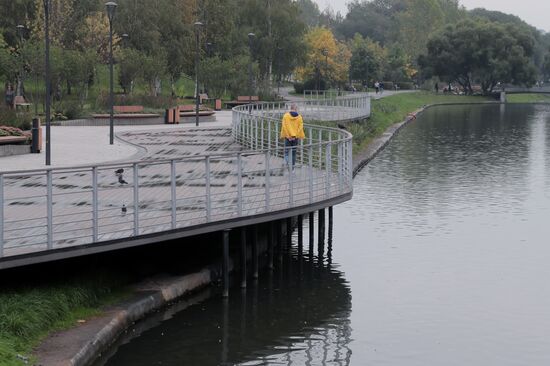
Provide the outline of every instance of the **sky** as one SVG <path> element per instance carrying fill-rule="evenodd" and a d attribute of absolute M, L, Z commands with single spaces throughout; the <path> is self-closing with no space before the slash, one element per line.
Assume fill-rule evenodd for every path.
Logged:
<path fill-rule="evenodd" d="M 460 3 L 468 9 L 482 7 L 491 10 L 496 10 L 507 13 L 516 15 L 520 17 L 528 23 L 536 27 L 545 31 L 550 32 L 550 0 L 460 0 Z M 350 0 L 315 0 L 319 5 L 321 9 L 325 9 L 329 4 L 334 11 L 339 11 L 344 15 L 347 11 L 346 3 Z"/>

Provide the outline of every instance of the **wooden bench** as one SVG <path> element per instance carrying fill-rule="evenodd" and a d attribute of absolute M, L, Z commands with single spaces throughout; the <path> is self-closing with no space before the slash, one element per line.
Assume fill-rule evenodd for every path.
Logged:
<path fill-rule="evenodd" d="M 114 106 L 113 108 L 115 113 L 122 113 L 126 114 L 131 113 L 142 113 L 144 109 L 144 107 L 142 106 L 136 105 L 138 106 Z"/>
<path fill-rule="evenodd" d="M 181 117 L 191 117 L 196 115 L 196 109 L 195 105 L 180 105 L 179 108 Z M 203 107 L 199 107 L 199 116 L 210 116 L 215 114 L 215 111 L 212 110 L 208 108 Z"/>
<path fill-rule="evenodd" d="M 31 108 L 29 107 L 33 104 L 27 102 L 24 97 L 25 96 L 15 96 L 14 101 L 14 106 L 16 110 L 19 107 L 25 108 L 26 106 L 27 111 Z"/>
<path fill-rule="evenodd" d="M 238 96 L 236 101 L 232 101 L 226 102 L 226 106 L 227 108 L 231 108 L 236 106 L 250 104 L 259 102 L 260 100 L 259 96 Z"/>
<path fill-rule="evenodd" d="M 0 145 L 1 145 L 22 144 L 27 143 L 29 139 L 27 136 L 0 136 Z"/>

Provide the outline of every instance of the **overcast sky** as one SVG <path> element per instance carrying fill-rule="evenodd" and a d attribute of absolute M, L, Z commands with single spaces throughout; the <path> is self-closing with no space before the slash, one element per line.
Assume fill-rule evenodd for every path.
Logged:
<path fill-rule="evenodd" d="M 491 10 L 496 10 L 516 15 L 520 17 L 530 24 L 540 29 L 550 32 L 550 0 L 460 0 L 460 3 L 469 9 L 481 7 Z M 350 0 L 315 0 L 319 5 L 322 10 L 329 5 L 336 11 L 340 11 L 344 15 L 347 11 L 346 3 Z"/>

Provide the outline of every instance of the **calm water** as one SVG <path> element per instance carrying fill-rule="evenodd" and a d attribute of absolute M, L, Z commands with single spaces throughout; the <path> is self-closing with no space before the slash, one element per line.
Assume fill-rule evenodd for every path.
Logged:
<path fill-rule="evenodd" d="M 263 272 L 261 282 L 244 294 L 234 288 L 228 303 L 221 300 L 218 294 L 202 294 L 140 324 L 128 333 L 136 336 L 130 343 L 122 345 L 107 364 L 119 366 L 160 365 L 267 365 L 507 365 L 546 365 L 550 363 L 550 162 L 550 127 L 550 106 L 458 106 L 432 109 L 404 130 L 356 179 L 354 200 L 335 209 L 334 249 L 330 257 L 299 260 L 286 254 L 272 275 Z"/>

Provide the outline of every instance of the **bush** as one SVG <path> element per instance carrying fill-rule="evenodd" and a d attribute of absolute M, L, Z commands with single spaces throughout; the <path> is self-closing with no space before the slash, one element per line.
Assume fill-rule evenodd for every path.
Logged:
<path fill-rule="evenodd" d="M 399 89 L 404 90 L 413 90 L 414 88 L 414 84 L 411 82 L 400 82 L 396 83 Z"/>
<path fill-rule="evenodd" d="M 152 109 L 164 109 L 171 108 L 179 104 L 178 99 L 167 96 L 158 96 L 132 95 L 114 95 L 114 105 L 140 105 Z M 100 93 L 97 98 L 96 103 L 96 109 L 104 111 L 108 111 L 110 105 L 109 100 L 109 93 Z"/>
<path fill-rule="evenodd" d="M 389 81 L 384 81 L 382 82 L 384 86 L 384 90 L 394 90 L 394 86 L 395 86 L 393 82 Z"/>
<path fill-rule="evenodd" d="M 15 127 L 5 126 L 0 126 L 0 136 L 25 136 L 26 134 L 20 129 Z"/>
<path fill-rule="evenodd" d="M 297 82 L 293 84 L 294 88 L 294 89 L 297 94 L 303 94 L 304 90 L 304 83 Z"/>
<path fill-rule="evenodd" d="M 307 90 L 317 90 L 317 79 L 308 79 L 310 80 L 306 80 L 304 84 L 304 89 Z M 319 81 L 319 90 L 327 90 L 327 84 L 325 80 L 321 79 Z"/>
<path fill-rule="evenodd" d="M 32 116 L 29 112 L 24 112 L 16 113 L 16 111 L 12 109 L 8 109 L 7 107 L 0 107 L 0 126 L 9 126 L 19 128 L 23 130 L 28 130 L 31 128 L 32 120 Z"/>

